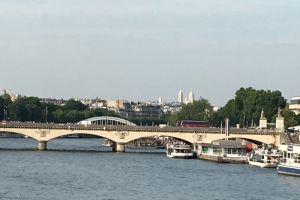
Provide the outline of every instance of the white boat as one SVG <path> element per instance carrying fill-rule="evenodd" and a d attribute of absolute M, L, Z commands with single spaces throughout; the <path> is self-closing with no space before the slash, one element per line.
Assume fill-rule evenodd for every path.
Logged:
<path fill-rule="evenodd" d="M 102 145 L 106 147 L 112 147 L 113 146 L 113 142 L 111 140 L 107 139 L 105 139 L 103 144 Z"/>
<path fill-rule="evenodd" d="M 191 149 L 190 145 L 184 144 L 173 144 L 169 145 L 168 143 L 166 152 L 168 157 L 173 158 L 182 158 L 186 159 L 190 158 L 194 158 L 194 154 Z"/>
<path fill-rule="evenodd" d="M 254 150 L 249 154 L 248 161 L 250 165 L 256 166 L 264 168 L 276 168 L 279 161 L 280 155 L 279 151 L 271 149 L 266 150 L 262 149 L 258 149 Z"/>
<path fill-rule="evenodd" d="M 209 143 L 201 143 L 197 145 L 197 156 L 199 159 L 213 161 L 221 163 L 248 163 L 248 158 L 247 158 L 245 145 L 242 145 L 240 142 L 231 140 L 219 140 Z"/>
<path fill-rule="evenodd" d="M 288 145 L 281 145 L 280 144 L 279 149 L 282 153 L 282 157 L 277 167 L 277 170 L 279 174 L 284 174 L 289 175 L 300 176 L 300 144 L 290 144 Z"/>

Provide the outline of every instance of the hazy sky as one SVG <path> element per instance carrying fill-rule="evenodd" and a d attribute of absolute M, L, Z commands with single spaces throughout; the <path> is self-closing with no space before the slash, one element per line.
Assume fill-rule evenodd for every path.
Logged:
<path fill-rule="evenodd" d="M 196 97 L 208 98 L 213 105 L 223 106 L 230 98 L 234 98 L 234 92 L 241 87 L 252 87 L 260 89 L 280 90 L 287 99 L 300 93 L 299 85 L 300 75 L 300 0 L 150 0 L 0 0 L 0 88 L 12 89 L 15 93 L 30 96 L 65 98 L 78 97 L 113 99 L 143 100 L 156 99 L 160 96 L 167 101 L 176 101 L 179 89 L 183 90 L 185 97 L 193 89 Z"/>

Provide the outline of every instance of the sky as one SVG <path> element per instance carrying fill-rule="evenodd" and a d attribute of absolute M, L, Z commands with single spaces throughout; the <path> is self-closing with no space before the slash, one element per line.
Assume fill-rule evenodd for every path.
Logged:
<path fill-rule="evenodd" d="M 132 101 L 156 100 L 159 96 L 165 101 L 176 101 L 180 88 L 186 97 L 191 89 L 195 92 L 195 98 L 207 98 L 214 106 L 222 106 L 230 99 L 234 98 L 236 91 L 242 87 L 250 87 L 267 90 L 280 90 L 286 99 L 299 95 L 300 59 L 300 0 L 294 0 L 165 0 L 59 0 L 0 0 L 0 89 L 10 89 L 16 94 L 30 96 L 64 98 L 83 98 L 124 99 Z"/>

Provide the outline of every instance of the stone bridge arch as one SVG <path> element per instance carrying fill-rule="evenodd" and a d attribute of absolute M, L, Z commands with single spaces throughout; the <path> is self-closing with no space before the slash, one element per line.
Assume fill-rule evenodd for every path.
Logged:
<path fill-rule="evenodd" d="M 132 142 L 132 141 L 144 138 L 159 137 L 169 137 L 177 139 L 184 142 L 188 144 L 195 144 L 197 139 L 197 135 L 193 133 L 191 133 L 188 135 L 179 133 L 169 132 L 171 133 L 165 132 L 146 132 L 139 134 L 131 133 L 128 137 L 126 141 L 126 143 Z"/>
<path fill-rule="evenodd" d="M 118 142 L 119 140 L 118 133 L 114 132 L 102 131 L 82 130 L 57 130 L 55 131 L 51 130 L 48 134 L 47 133 L 45 138 L 47 142 L 51 140 L 70 135 L 76 135 L 81 134 L 93 136 L 97 136 L 103 138 L 108 139 L 114 142 Z"/>
<path fill-rule="evenodd" d="M 229 139 L 241 139 L 246 140 L 255 144 L 272 144 L 276 145 L 280 144 L 280 141 L 278 137 L 275 136 L 277 135 L 265 135 L 265 136 L 260 138 L 255 135 L 232 135 L 227 138 Z M 221 139 L 225 139 L 225 136 L 224 138 Z"/>
<path fill-rule="evenodd" d="M 39 138 L 37 134 L 37 131 L 35 130 L 30 129 L 26 130 L 10 129 L 8 130 L 2 130 L 2 132 L 14 134 L 17 134 L 22 135 L 22 136 L 31 138 L 37 141 L 39 141 Z"/>

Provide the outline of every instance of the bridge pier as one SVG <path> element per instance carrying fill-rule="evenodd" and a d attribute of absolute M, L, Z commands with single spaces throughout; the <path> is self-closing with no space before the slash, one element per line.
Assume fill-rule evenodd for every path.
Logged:
<path fill-rule="evenodd" d="M 47 141 L 38 141 L 38 150 L 41 151 L 47 150 Z"/>
<path fill-rule="evenodd" d="M 115 152 L 125 152 L 125 143 L 115 143 L 117 142 L 113 143 L 112 147 L 112 151 Z"/>

